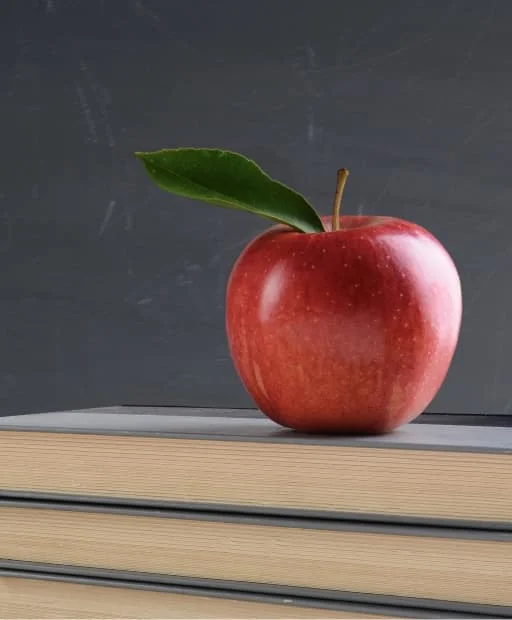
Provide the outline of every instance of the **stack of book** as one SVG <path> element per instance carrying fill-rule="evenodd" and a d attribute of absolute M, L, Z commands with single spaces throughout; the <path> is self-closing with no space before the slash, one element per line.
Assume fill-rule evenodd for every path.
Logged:
<path fill-rule="evenodd" d="M 409 424 L 390 434 L 377 437 L 320 437 L 303 435 L 283 429 L 258 414 L 221 410 L 113 407 L 100 409 L 0 417 L 0 618 L 439 618 L 512 617 L 512 428 L 460 426 L 445 424 Z"/>

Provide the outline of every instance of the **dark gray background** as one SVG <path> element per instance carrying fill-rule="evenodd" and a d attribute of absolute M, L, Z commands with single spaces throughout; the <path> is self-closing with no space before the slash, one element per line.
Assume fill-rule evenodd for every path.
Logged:
<path fill-rule="evenodd" d="M 244 245 L 268 223 L 256 217 L 178 199 L 153 187 L 132 154 L 136 150 L 187 145 L 228 147 L 254 157 L 268 172 L 306 194 L 322 213 L 330 211 L 337 167 L 348 166 L 352 172 L 344 199 L 345 211 L 388 214 L 415 220 L 433 231 L 451 252 L 461 272 L 465 306 L 460 344 L 446 382 L 430 412 L 508 413 L 512 412 L 512 341 L 510 269 L 512 257 L 512 1 L 322 0 L 3 0 L 0 4 L 0 259 L 0 414 L 121 403 L 251 407 L 229 359 L 224 330 L 224 292 L 229 269 Z"/>

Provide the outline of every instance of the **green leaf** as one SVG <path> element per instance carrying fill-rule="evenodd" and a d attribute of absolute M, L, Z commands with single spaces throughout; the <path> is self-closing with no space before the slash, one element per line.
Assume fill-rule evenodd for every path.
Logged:
<path fill-rule="evenodd" d="M 245 210 L 287 225 L 302 232 L 323 232 L 324 228 L 319 215 L 303 196 L 267 175 L 255 162 L 240 154 L 218 149 L 185 148 L 159 150 L 152 152 L 137 152 L 136 156 L 141 160 L 150 176 L 161 189 L 185 197 L 210 203 L 218 206 Z"/>

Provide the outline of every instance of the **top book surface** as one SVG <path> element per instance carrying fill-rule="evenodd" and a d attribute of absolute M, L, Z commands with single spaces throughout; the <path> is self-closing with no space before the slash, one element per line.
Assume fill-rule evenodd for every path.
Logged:
<path fill-rule="evenodd" d="M 409 424 L 387 435 L 341 437 L 304 435 L 282 428 L 264 417 L 223 410 L 194 410 L 175 408 L 155 408 L 110 407 L 102 409 L 44 413 L 0 418 L 0 494 L 6 497 L 35 497 L 167 506 L 182 508 L 240 511 L 279 515 L 303 515 L 333 518 L 459 524 L 474 527 L 512 528 L 512 495 L 509 490 L 512 471 L 512 428 L 465 426 L 441 424 Z"/>

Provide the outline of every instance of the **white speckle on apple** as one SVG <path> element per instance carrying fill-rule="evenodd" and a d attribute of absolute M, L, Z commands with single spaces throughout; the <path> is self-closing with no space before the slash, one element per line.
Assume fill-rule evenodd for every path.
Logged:
<path fill-rule="evenodd" d="M 375 297 L 376 293 L 375 295 L 375 292 L 371 292 L 371 297 Z"/>
<path fill-rule="evenodd" d="M 310 305 L 306 306 L 306 311 L 310 311 L 310 306 L 308 306 Z"/>
<path fill-rule="evenodd" d="M 409 323 L 407 322 L 405 322 L 404 325 L 404 327 L 409 327 Z M 412 339 L 415 340 L 415 339 L 416 338 Z"/>
<path fill-rule="evenodd" d="M 360 256 L 359 254 L 357 257 L 358 260 L 361 260 L 362 258 L 361 254 Z"/>
<path fill-rule="evenodd" d="M 326 253 L 326 248 L 322 248 L 322 253 Z"/>
<path fill-rule="evenodd" d="M 348 267 L 348 264 L 346 263 L 345 262 L 343 266 L 344 268 Z"/>
<path fill-rule="evenodd" d="M 330 291 L 326 291 L 326 296 L 329 297 L 330 295 Z"/>
<path fill-rule="evenodd" d="M 292 252 L 292 256 L 295 256 L 296 254 L 296 252 Z"/>
<path fill-rule="evenodd" d="M 313 270 L 317 268 L 316 267 L 313 263 L 311 266 L 312 271 Z"/>
<path fill-rule="evenodd" d="M 257 363 L 253 363 L 253 373 L 259 388 L 266 398 L 268 398 L 268 394 L 263 380 L 260 368 Z"/>
<path fill-rule="evenodd" d="M 355 283 L 354 286 L 354 288 L 359 288 L 360 286 L 360 284 L 359 283 Z"/>
<path fill-rule="evenodd" d="M 401 293 L 400 292 L 399 297 L 403 297 L 404 295 L 405 294 Z"/>

